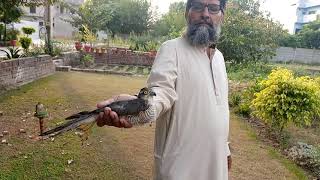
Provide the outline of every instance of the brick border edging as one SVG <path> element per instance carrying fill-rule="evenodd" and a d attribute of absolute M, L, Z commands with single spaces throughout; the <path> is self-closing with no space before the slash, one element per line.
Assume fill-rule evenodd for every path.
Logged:
<path fill-rule="evenodd" d="M 123 75 L 127 75 L 131 76 L 136 74 L 133 73 L 127 72 L 119 72 L 107 70 L 90 69 L 85 69 L 75 68 L 71 68 L 71 71 L 84 72 L 94 73 L 105 74 Z"/>

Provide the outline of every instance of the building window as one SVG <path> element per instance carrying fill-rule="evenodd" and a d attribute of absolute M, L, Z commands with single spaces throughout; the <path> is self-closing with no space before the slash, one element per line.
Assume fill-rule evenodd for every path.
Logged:
<path fill-rule="evenodd" d="M 36 6 L 30 6 L 30 12 L 31 14 L 35 14 L 36 12 Z"/>
<path fill-rule="evenodd" d="M 314 14 L 316 14 L 316 11 L 309 11 L 308 15 L 309 13 L 309 15 Z"/>
<path fill-rule="evenodd" d="M 40 21 L 39 24 L 39 26 L 43 26 L 44 24 L 44 22 Z"/>

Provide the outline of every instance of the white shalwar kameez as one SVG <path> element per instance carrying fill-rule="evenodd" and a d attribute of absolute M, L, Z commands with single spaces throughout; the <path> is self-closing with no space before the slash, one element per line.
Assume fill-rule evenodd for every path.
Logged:
<path fill-rule="evenodd" d="M 216 50 L 212 60 L 209 59 L 204 48 L 197 48 L 190 45 L 185 38 L 181 37 L 176 39 L 165 42 L 161 47 L 157 55 L 148 80 L 148 86 L 153 88 L 157 95 L 154 100 L 155 104 L 156 119 L 155 148 L 155 166 L 154 179 L 159 180 L 228 180 L 227 157 L 230 153 L 228 145 L 229 121 L 228 92 L 228 84 L 227 77 L 223 55 L 220 51 Z"/>

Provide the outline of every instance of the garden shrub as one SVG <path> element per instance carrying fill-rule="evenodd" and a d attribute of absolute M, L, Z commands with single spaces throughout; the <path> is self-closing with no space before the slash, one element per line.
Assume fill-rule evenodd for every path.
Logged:
<path fill-rule="evenodd" d="M 249 117 L 252 111 L 250 106 L 251 104 L 251 102 L 254 98 L 255 93 L 259 92 L 261 89 L 261 88 L 258 82 L 258 79 L 255 79 L 255 80 L 251 82 L 249 86 L 241 92 L 235 92 L 231 94 L 230 98 L 230 102 L 229 102 L 231 107 L 234 107 L 236 113 L 241 115 L 245 117 Z"/>
<path fill-rule="evenodd" d="M 229 79 L 238 81 L 243 82 L 254 80 L 257 78 L 262 78 L 267 77 L 267 75 L 271 73 L 272 67 L 267 64 L 263 62 L 257 62 L 255 63 L 241 63 L 243 64 L 228 63 L 226 64 L 227 70 L 228 75 Z"/>
<path fill-rule="evenodd" d="M 88 54 L 84 55 L 80 60 L 81 64 L 85 65 L 87 67 L 91 65 L 93 63 L 94 59 L 92 55 Z"/>
<path fill-rule="evenodd" d="M 28 52 L 28 50 L 32 41 L 32 39 L 28 37 L 20 37 L 20 40 L 19 41 L 23 49 L 27 52 Z"/>
<path fill-rule="evenodd" d="M 35 29 L 32 27 L 22 27 L 22 30 L 24 33 L 25 34 L 28 36 L 35 32 Z"/>
<path fill-rule="evenodd" d="M 151 36 L 147 34 L 147 35 L 138 36 L 132 35 L 130 37 L 130 41 L 132 45 L 131 45 L 129 49 L 136 51 L 142 51 L 146 52 L 154 50 L 157 50 L 160 46 L 161 43 L 160 42 L 155 40 L 154 37 Z"/>
<path fill-rule="evenodd" d="M 302 77 L 295 78 L 291 70 L 283 69 L 279 68 L 272 71 L 272 72 L 267 79 L 260 82 L 262 89 L 261 91 L 255 94 L 255 98 L 252 102 L 251 106 L 253 109 L 253 114 L 264 121 L 274 129 L 280 132 L 291 122 L 297 126 L 309 126 L 314 118 L 319 115 L 320 99 L 318 86 L 314 79 L 306 76 Z"/>
<path fill-rule="evenodd" d="M 8 29 L 6 35 L 6 40 L 8 41 L 13 40 L 17 40 L 18 38 L 19 33 L 20 35 L 20 31 L 15 29 Z"/>
<path fill-rule="evenodd" d="M 229 103 L 230 107 L 235 107 L 239 106 L 239 105 L 241 102 L 241 93 L 239 92 L 233 92 L 230 97 L 229 99 Z"/>

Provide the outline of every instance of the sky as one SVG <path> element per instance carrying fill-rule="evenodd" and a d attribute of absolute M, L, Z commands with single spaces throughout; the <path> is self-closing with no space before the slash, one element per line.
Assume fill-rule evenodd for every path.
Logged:
<path fill-rule="evenodd" d="M 262 9 L 270 12 L 272 18 L 277 21 L 278 21 L 285 26 L 284 27 L 286 30 L 287 28 L 290 33 L 293 33 L 294 24 L 297 18 L 296 15 L 296 10 L 297 6 L 292 4 L 294 4 L 298 2 L 298 0 L 260 0 L 262 3 Z M 168 11 L 168 10 L 170 3 L 181 1 L 185 1 L 186 3 L 186 0 L 151 0 L 152 6 L 154 7 L 158 6 L 158 12 L 162 14 Z"/>

